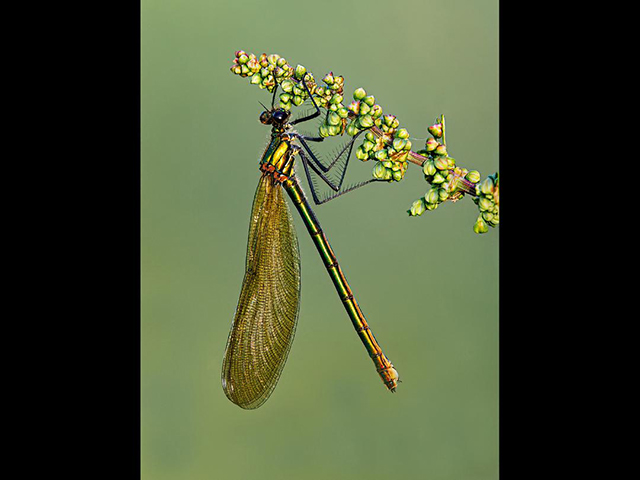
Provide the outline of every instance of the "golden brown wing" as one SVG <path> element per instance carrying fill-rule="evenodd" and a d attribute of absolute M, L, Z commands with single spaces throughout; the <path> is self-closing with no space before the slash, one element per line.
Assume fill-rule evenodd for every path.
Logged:
<path fill-rule="evenodd" d="M 283 188 L 269 176 L 262 176 L 257 188 L 252 208 L 247 251 L 246 270 L 232 328 L 228 340 L 223 363 L 222 382 L 226 396 L 234 403 L 245 409 L 255 409 L 262 405 L 270 396 L 277 383 L 291 347 L 298 317 L 300 294 L 300 266 L 298 242 L 290 212 L 283 196 Z"/>

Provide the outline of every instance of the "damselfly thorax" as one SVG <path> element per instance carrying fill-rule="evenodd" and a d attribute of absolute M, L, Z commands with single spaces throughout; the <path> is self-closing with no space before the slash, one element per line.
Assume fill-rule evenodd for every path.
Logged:
<path fill-rule="evenodd" d="M 285 133 L 273 137 L 271 143 L 267 148 L 258 168 L 265 173 L 271 174 L 275 181 L 281 183 L 290 178 L 294 170 L 294 159 L 299 147 L 292 145 L 292 137 Z"/>

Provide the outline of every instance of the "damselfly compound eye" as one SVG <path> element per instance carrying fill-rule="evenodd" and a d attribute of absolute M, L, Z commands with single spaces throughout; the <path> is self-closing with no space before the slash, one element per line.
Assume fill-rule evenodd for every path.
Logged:
<path fill-rule="evenodd" d="M 265 111 L 263 112 L 262 112 L 259 118 L 260 122 L 264 124 L 268 124 L 272 123 L 273 118 L 270 111 Z"/>

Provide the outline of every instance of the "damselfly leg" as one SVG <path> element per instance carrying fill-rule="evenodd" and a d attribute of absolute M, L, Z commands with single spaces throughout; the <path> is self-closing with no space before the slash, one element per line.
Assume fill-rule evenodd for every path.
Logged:
<path fill-rule="evenodd" d="M 326 166 L 312 150 L 307 142 L 323 142 L 325 137 L 312 137 L 295 133 L 292 135 L 305 150 L 306 154 L 300 149 L 296 149 L 302 161 L 308 183 L 311 190 L 313 200 L 316 205 L 320 205 L 368 184 L 379 181 L 376 179 L 372 179 L 354 184 L 342 190 L 342 187 L 355 141 L 366 129 L 358 133 L 349 141 L 344 146 Z M 302 84 L 313 104 L 315 112 L 310 115 L 305 116 L 295 120 L 290 124 L 292 125 L 308 121 L 319 116 L 321 112 L 304 79 Z M 319 197 L 317 188 L 311 174 L 310 170 L 317 174 L 319 178 L 335 192 L 322 198 Z M 333 180 L 326 175 L 337 165 L 342 164 L 341 159 L 343 160 L 344 165 L 337 181 Z"/>
<path fill-rule="evenodd" d="M 298 153 L 302 162 L 308 184 L 310 188 L 313 200 L 316 205 L 320 205 L 352 191 L 369 184 L 380 181 L 376 179 L 372 179 L 355 184 L 343 189 L 342 186 L 350 157 L 347 155 L 344 167 L 337 185 L 328 178 L 306 155 L 304 151 L 298 149 Z M 335 193 L 329 195 L 322 198 L 320 198 L 309 169 L 314 171 Z M 315 162 L 318 162 L 314 155 Z M 334 161 L 332 165 L 336 163 Z"/>

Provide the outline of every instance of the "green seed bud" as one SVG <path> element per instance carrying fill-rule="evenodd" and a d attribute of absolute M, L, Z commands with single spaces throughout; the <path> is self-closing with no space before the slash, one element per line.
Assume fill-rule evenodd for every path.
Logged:
<path fill-rule="evenodd" d="M 427 204 L 433 204 L 438 203 L 439 199 L 438 188 L 431 188 L 427 193 L 424 198 Z"/>
<path fill-rule="evenodd" d="M 448 170 L 448 162 L 446 158 L 444 157 L 436 157 L 434 161 L 435 166 L 438 170 L 443 171 Z"/>
<path fill-rule="evenodd" d="M 406 140 L 406 143 L 404 149 L 408 151 L 410 151 L 412 147 L 412 142 L 410 140 Z"/>
<path fill-rule="evenodd" d="M 384 166 L 380 163 L 376 163 L 373 169 L 373 176 L 378 179 L 383 179 L 385 178 L 386 170 Z"/>
<path fill-rule="evenodd" d="M 251 78 L 250 83 L 253 84 L 259 84 L 262 82 L 262 78 L 260 74 L 259 73 L 255 73 Z"/>
<path fill-rule="evenodd" d="M 324 124 L 319 127 L 319 133 L 321 137 L 325 137 L 329 136 L 329 132 L 328 130 L 329 126 Z"/>
<path fill-rule="evenodd" d="M 479 182 L 481 177 L 479 172 L 475 170 L 473 170 L 468 173 L 467 174 L 465 178 L 469 181 L 473 183 L 477 183 Z"/>
<path fill-rule="evenodd" d="M 370 115 L 366 115 L 362 117 L 359 117 L 359 123 L 362 128 L 368 128 L 372 126 L 373 126 L 373 119 Z"/>
<path fill-rule="evenodd" d="M 480 215 L 474 225 L 473 229 L 476 234 L 482 234 L 487 232 L 489 228 L 485 221 L 483 220 L 481 216 Z"/>
<path fill-rule="evenodd" d="M 426 209 L 432 211 L 430 210 L 434 210 L 438 207 L 438 203 L 430 203 L 426 204 Z"/>
<path fill-rule="evenodd" d="M 253 56 L 249 56 L 249 60 L 246 64 L 249 69 L 253 72 L 259 71 L 260 69 L 260 65 L 256 58 Z"/>
<path fill-rule="evenodd" d="M 300 105 L 304 102 L 304 98 L 298 95 L 295 95 L 293 98 L 293 103 L 295 106 L 299 106 Z"/>
<path fill-rule="evenodd" d="M 387 159 L 387 160 L 382 161 L 382 163 L 387 169 L 391 169 L 393 165 L 393 163 L 392 161 Z"/>
<path fill-rule="evenodd" d="M 360 129 L 356 126 L 355 121 L 349 124 L 346 129 L 346 133 L 350 136 L 354 136 L 358 133 Z"/>
<path fill-rule="evenodd" d="M 423 171 L 426 176 L 432 176 L 436 174 L 437 170 L 433 161 L 434 160 L 428 159 L 423 165 Z"/>
<path fill-rule="evenodd" d="M 399 128 L 395 134 L 396 138 L 409 139 L 410 135 L 406 128 L 401 128 L 400 130 Z"/>
<path fill-rule="evenodd" d="M 376 139 L 375 140 L 375 135 L 370 131 L 369 131 L 365 133 L 365 139 L 373 143 L 375 143 Z"/>
<path fill-rule="evenodd" d="M 444 183 L 446 179 L 445 178 L 440 172 L 439 172 L 434 175 L 432 180 L 431 181 L 432 184 L 439 184 Z"/>
<path fill-rule="evenodd" d="M 289 103 L 292 97 L 288 94 L 286 93 L 282 93 L 279 98 L 282 103 Z"/>
<path fill-rule="evenodd" d="M 482 217 L 488 222 L 491 223 L 492 219 L 493 219 L 493 215 L 491 212 L 487 211 L 482 213 Z"/>
<path fill-rule="evenodd" d="M 340 135 L 341 131 L 342 130 L 340 125 L 335 126 L 331 125 L 332 126 L 328 126 L 327 132 L 328 132 L 330 136 L 335 136 Z"/>
<path fill-rule="evenodd" d="M 489 199 L 485 198 L 481 198 L 478 201 L 478 205 L 479 209 L 483 212 L 492 209 L 493 205 L 493 204 Z"/>
<path fill-rule="evenodd" d="M 381 117 L 383 111 L 381 106 L 377 105 L 377 104 L 372 107 L 371 114 L 375 119 Z"/>
<path fill-rule="evenodd" d="M 371 109 L 371 107 L 367 104 L 363 102 L 361 102 L 359 106 L 359 115 L 365 115 L 370 113 Z"/>
<path fill-rule="evenodd" d="M 449 169 L 453 169 L 455 166 L 455 159 L 452 157 L 447 157 L 448 165 Z"/>
<path fill-rule="evenodd" d="M 330 102 L 331 104 L 335 104 L 336 105 L 341 103 L 343 99 L 343 97 L 342 96 L 338 94 L 334 94 L 331 99 Z"/>
<path fill-rule="evenodd" d="M 407 142 L 407 141 L 401 138 L 395 138 L 392 144 L 394 149 L 397 151 L 403 150 Z"/>
<path fill-rule="evenodd" d="M 372 150 L 374 148 L 375 144 L 372 142 L 368 140 L 365 140 L 361 145 L 364 151 L 368 152 Z"/>
<path fill-rule="evenodd" d="M 375 99 L 373 95 L 369 95 L 369 96 L 364 97 L 363 101 L 370 107 L 374 107 L 373 106 L 375 103 Z"/>
<path fill-rule="evenodd" d="M 429 152 L 435 151 L 439 144 L 435 139 L 431 138 L 432 139 L 427 140 L 426 145 L 426 150 Z"/>
<path fill-rule="evenodd" d="M 356 89 L 353 95 L 353 98 L 358 101 L 364 99 L 366 96 L 366 92 L 363 88 L 359 87 L 361 88 Z"/>
<path fill-rule="evenodd" d="M 387 157 L 387 151 L 386 149 L 382 149 L 375 152 L 375 158 L 380 161 L 385 160 Z"/>
<path fill-rule="evenodd" d="M 492 179 L 489 175 L 482 183 L 480 187 L 481 193 L 487 195 L 491 195 L 493 192 L 494 184 Z"/>
<path fill-rule="evenodd" d="M 292 81 L 290 80 L 284 80 L 280 85 L 284 92 L 289 93 L 293 90 L 294 85 Z"/>
<path fill-rule="evenodd" d="M 438 190 L 439 200 L 440 202 L 444 202 L 449 196 L 449 194 L 447 190 L 447 188 L 441 188 L 439 189 Z"/>
<path fill-rule="evenodd" d="M 332 73 L 328 73 L 323 79 L 324 82 L 329 85 L 333 85 L 335 82 L 334 77 Z"/>
<path fill-rule="evenodd" d="M 396 117 L 392 115 L 385 115 L 384 118 L 384 124 L 389 127 L 391 127 L 396 119 Z"/>
<path fill-rule="evenodd" d="M 402 180 L 403 176 L 403 172 L 399 170 L 394 170 L 392 174 L 392 176 L 393 180 L 398 181 L 398 182 Z"/>
<path fill-rule="evenodd" d="M 356 151 L 356 158 L 357 158 L 362 161 L 364 161 L 368 159 L 368 154 L 360 145 Z"/>
<path fill-rule="evenodd" d="M 415 201 L 414 201 L 409 211 L 408 210 L 409 215 L 414 216 L 419 216 L 423 214 L 426 208 L 423 200 L 422 198 Z"/>
<path fill-rule="evenodd" d="M 326 119 L 326 123 L 329 125 L 335 126 L 341 124 L 342 122 L 341 118 L 338 114 L 338 113 L 332 111 L 328 111 Z"/>
<path fill-rule="evenodd" d="M 348 113 L 349 113 L 347 109 L 343 107 L 339 107 L 341 108 L 338 108 L 337 113 L 341 119 L 345 119 L 348 117 Z"/>
<path fill-rule="evenodd" d="M 439 144 L 435 150 L 435 152 L 437 155 L 441 155 L 445 156 L 447 153 L 447 151 L 445 145 Z"/>
<path fill-rule="evenodd" d="M 305 67 L 301 65 L 297 65 L 295 69 L 294 74 L 295 78 L 301 81 L 306 73 L 306 69 Z"/>
<path fill-rule="evenodd" d="M 441 138 L 442 136 L 442 125 L 440 124 L 436 124 L 431 126 L 430 127 L 429 125 L 428 130 L 431 135 L 436 138 Z"/>

